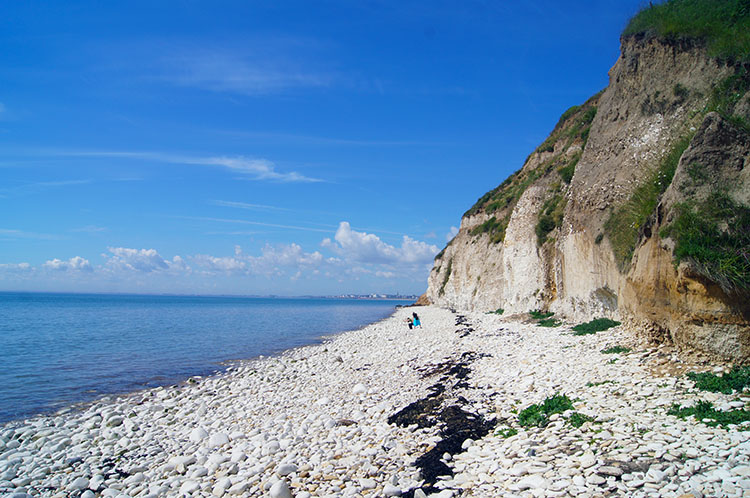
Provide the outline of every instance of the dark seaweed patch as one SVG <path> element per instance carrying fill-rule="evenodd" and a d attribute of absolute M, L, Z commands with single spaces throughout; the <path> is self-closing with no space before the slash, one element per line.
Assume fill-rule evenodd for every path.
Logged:
<path fill-rule="evenodd" d="M 421 428 L 440 425 L 439 434 L 442 438 L 433 448 L 416 459 L 415 466 L 420 469 L 421 477 L 424 481 L 421 488 L 425 493 L 439 492 L 435 486 L 439 476 L 453 476 L 453 471 L 442 459 L 444 454 L 454 455 L 463 451 L 462 444 L 468 439 L 480 439 L 489 434 L 496 424 L 496 420 L 487 420 L 464 409 L 471 403 L 461 395 L 451 396 L 451 391 L 472 388 L 467 381 L 471 373 L 470 364 L 478 358 L 491 355 L 482 355 L 472 352 L 465 352 L 456 360 L 450 360 L 421 369 L 423 378 L 442 374 L 440 381 L 429 388 L 431 393 L 423 398 L 412 403 L 388 418 L 388 422 L 404 427 L 414 424 Z M 456 332 L 467 334 L 473 330 L 464 316 L 458 315 L 456 319 L 456 325 L 464 325 L 464 329 Z M 413 498 L 415 488 L 401 495 L 407 498 Z"/>

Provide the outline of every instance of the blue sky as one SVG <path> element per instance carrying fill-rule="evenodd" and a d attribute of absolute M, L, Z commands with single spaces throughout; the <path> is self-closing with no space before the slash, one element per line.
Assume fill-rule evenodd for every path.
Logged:
<path fill-rule="evenodd" d="M 433 258 L 459 226 L 461 215 L 482 195 L 520 168 L 526 156 L 546 137 L 565 108 L 581 103 L 608 84 L 607 72 L 619 54 L 619 32 L 643 2 L 626 0 L 509 2 L 465 1 L 183 1 L 150 2 L 5 2 L 0 25 L 0 290 L 298 295 L 311 294 L 423 292 Z"/>

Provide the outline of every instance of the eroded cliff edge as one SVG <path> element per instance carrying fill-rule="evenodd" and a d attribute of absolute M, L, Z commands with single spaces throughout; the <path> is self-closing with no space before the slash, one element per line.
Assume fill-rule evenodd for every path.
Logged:
<path fill-rule="evenodd" d="M 545 308 L 578 321 L 604 316 L 621 319 L 648 340 L 667 341 L 737 362 L 750 362 L 750 155 L 750 67 L 745 63 L 708 56 L 705 45 L 688 39 L 672 40 L 640 35 L 623 37 L 620 57 L 609 73 L 609 87 L 583 104 L 565 112 L 549 137 L 527 159 L 522 168 L 484 196 L 464 214 L 459 233 L 436 258 L 425 297 L 435 304 L 470 310 L 505 309 L 507 314 Z"/>

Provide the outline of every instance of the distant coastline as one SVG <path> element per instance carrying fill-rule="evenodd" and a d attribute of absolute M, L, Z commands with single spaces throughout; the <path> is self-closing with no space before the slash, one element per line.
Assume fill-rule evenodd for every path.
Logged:
<path fill-rule="evenodd" d="M 271 294 L 267 295 L 249 294 L 209 294 L 187 293 L 141 293 L 119 292 L 84 292 L 50 291 L 8 290 L 0 290 L 0 295 L 15 294 L 46 295 L 104 296 L 163 297 L 241 298 L 264 299 L 343 299 L 366 300 L 416 300 L 420 296 L 416 294 L 382 294 L 378 293 L 366 294 L 315 295 L 279 295 Z"/>

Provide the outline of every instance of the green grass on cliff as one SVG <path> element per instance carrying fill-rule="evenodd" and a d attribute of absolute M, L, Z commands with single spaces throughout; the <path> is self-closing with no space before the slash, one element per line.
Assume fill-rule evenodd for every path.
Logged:
<path fill-rule="evenodd" d="M 440 296 L 444 295 L 445 291 L 445 288 L 448 282 L 452 272 L 452 259 L 450 259 L 447 264 L 446 270 L 444 276 L 441 286 L 439 290 L 439 294 Z"/>
<path fill-rule="evenodd" d="M 750 91 L 750 71 L 745 67 L 741 67 L 733 74 L 729 76 L 715 85 L 711 93 L 709 101 L 706 106 L 705 112 L 715 111 L 739 128 L 750 133 L 750 123 L 747 116 L 742 116 L 735 113 L 736 106 L 748 91 Z"/>
<path fill-rule="evenodd" d="M 547 240 L 549 233 L 553 231 L 557 227 L 561 226 L 564 214 L 564 210 L 567 202 L 562 193 L 557 190 L 553 196 L 545 201 L 539 214 L 537 223 L 535 230 L 537 237 L 537 244 L 540 248 Z"/>
<path fill-rule="evenodd" d="M 510 218 L 508 216 L 497 219 L 494 215 L 483 223 L 473 228 L 469 233 L 473 236 L 477 236 L 484 233 L 488 234 L 491 243 L 498 243 L 504 241 L 505 231 Z"/>
<path fill-rule="evenodd" d="M 566 184 L 570 182 L 587 141 L 592 122 L 597 112 L 598 99 L 602 92 L 601 91 L 579 106 L 574 106 L 563 113 L 549 137 L 528 157 L 526 164 L 535 153 L 555 151 L 556 144 L 562 144 L 555 155 L 545 156 L 545 160 L 533 169 L 520 169 L 511 175 L 497 187 L 484 195 L 468 210 L 464 213 L 464 217 L 485 213 L 491 217 L 470 231 L 470 235 L 477 237 L 487 233 L 491 243 L 499 243 L 504 240 L 505 232 L 512 212 L 521 197 L 528 187 L 538 180 L 556 172 Z M 568 149 L 574 145 L 580 146 L 581 150 L 567 154 Z"/>
<path fill-rule="evenodd" d="M 750 61 L 750 2 L 746 0 L 669 0 L 661 3 L 651 2 L 651 6 L 643 9 L 632 18 L 622 34 L 626 36 L 644 34 L 650 36 L 656 36 L 671 41 L 683 39 L 696 39 L 705 42 L 711 56 L 733 60 Z"/>
<path fill-rule="evenodd" d="M 646 223 L 658 204 L 660 197 L 671 183 L 680 158 L 692 139 L 693 134 L 689 134 L 677 141 L 650 175 L 633 192 L 628 200 L 614 211 L 606 221 L 604 225 L 604 230 L 610 242 L 617 263 L 621 271 L 627 271 L 630 265 L 632 257 L 642 231 Z"/>
<path fill-rule="evenodd" d="M 690 261 L 698 272 L 708 279 L 716 283 L 726 292 L 750 292 L 750 208 L 735 202 L 725 193 L 714 191 L 703 203 L 685 202 L 677 206 L 677 216 L 674 222 L 660 232 L 661 237 L 672 237 L 676 242 L 674 251 L 675 265 L 684 260 Z"/>

